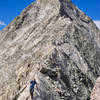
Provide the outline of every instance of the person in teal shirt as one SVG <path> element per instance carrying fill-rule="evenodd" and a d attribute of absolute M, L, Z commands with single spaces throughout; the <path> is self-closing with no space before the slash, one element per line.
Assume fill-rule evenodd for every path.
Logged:
<path fill-rule="evenodd" d="M 30 80 L 30 91 L 31 99 L 33 100 L 33 96 L 35 84 L 38 90 L 38 88 L 37 83 L 35 79 L 32 80 Z"/>

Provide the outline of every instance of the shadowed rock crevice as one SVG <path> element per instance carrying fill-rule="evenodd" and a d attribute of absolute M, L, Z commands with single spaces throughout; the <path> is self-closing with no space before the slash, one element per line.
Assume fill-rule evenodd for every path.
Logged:
<path fill-rule="evenodd" d="M 71 18 L 72 17 L 68 15 L 65 9 L 66 9 L 64 5 L 64 1 L 65 0 L 59 0 L 61 3 L 60 10 L 59 14 L 60 12 L 61 17 L 63 17 L 63 16 L 67 18 L 70 18 L 70 20 L 74 20 Z M 69 6 L 72 10 L 73 10 L 73 8 Z M 70 3 L 70 0 L 69 2 L 65 2 L 66 3 Z"/>

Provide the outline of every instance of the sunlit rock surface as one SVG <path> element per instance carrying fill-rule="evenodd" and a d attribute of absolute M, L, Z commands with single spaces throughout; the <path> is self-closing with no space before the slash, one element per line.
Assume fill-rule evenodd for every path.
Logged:
<path fill-rule="evenodd" d="M 95 85 L 91 93 L 91 100 L 100 100 L 100 76 L 97 80 Z"/>
<path fill-rule="evenodd" d="M 22 11 L 21 15 L 17 17 L 4 29 L 0 33 L 0 100 L 30 100 L 29 89 L 29 85 L 28 83 L 31 78 L 35 77 L 39 87 L 37 91 L 35 88 L 34 97 L 35 100 L 89 100 L 91 91 L 94 85 L 97 78 L 100 74 L 100 33 L 93 21 L 84 13 L 75 6 L 74 6 L 70 0 L 38 0 L 34 2 Z"/>

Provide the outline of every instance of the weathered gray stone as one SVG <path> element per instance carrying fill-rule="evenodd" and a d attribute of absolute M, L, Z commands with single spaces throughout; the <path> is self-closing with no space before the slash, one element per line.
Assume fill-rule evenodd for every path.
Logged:
<path fill-rule="evenodd" d="M 35 77 L 39 87 L 37 91 L 35 88 L 34 99 L 37 100 L 89 100 L 91 91 L 95 83 L 95 81 L 100 74 L 100 32 L 97 28 L 93 21 L 75 6 L 72 4 L 71 0 L 38 0 L 34 2 L 22 11 L 21 15 L 17 17 L 4 29 L 0 33 L 0 100 L 30 100 L 29 91 L 29 86 L 28 81 L 33 77 Z"/>

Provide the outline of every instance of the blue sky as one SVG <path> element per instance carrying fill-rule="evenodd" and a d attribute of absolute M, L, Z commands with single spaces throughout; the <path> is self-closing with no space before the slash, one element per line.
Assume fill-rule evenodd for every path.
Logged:
<path fill-rule="evenodd" d="M 0 3 L 0 30 L 2 29 L 12 21 L 15 17 L 19 15 L 24 8 L 28 6 L 26 5 L 28 5 L 34 1 L 36 0 L 1 0 Z M 72 0 L 75 5 L 83 11 L 90 17 L 94 20 L 95 20 L 95 22 L 100 28 L 100 0 Z"/>

